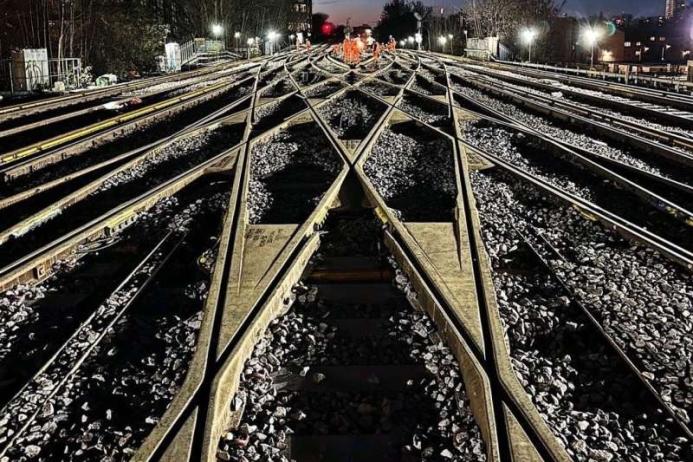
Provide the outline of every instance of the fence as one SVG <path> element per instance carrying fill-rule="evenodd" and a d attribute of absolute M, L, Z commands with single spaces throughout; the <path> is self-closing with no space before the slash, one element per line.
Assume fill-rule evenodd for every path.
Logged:
<path fill-rule="evenodd" d="M 627 84 L 632 84 L 670 90 L 683 93 L 693 93 L 693 82 L 686 81 L 685 76 L 675 77 L 656 77 L 644 75 L 638 71 L 641 66 L 627 66 L 629 71 L 621 73 L 601 71 L 590 69 L 584 69 L 577 66 L 570 67 L 568 66 L 563 67 L 521 62 L 497 61 L 506 64 L 511 64 L 522 67 L 531 68 L 572 75 L 599 78 L 603 80 L 610 80 Z"/>
<path fill-rule="evenodd" d="M 52 89 L 57 82 L 62 82 L 67 90 L 81 87 L 82 70 L 81 59 L 77 58 L 62 58 L 64 59 L 16 60 L 8 59 L 0 60 L 0 90 L 12 93 L 37 91 L 47 89 Z"/>

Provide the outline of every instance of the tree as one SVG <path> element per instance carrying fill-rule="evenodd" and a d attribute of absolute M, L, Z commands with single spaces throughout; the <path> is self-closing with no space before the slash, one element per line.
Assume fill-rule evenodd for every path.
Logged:
<path fill-rule="evenodd" d="M 390 35 L 399 40 L 416 33 L 417 29 L 417 21 L 414 14 L 419 13 L 421 17 L 425 17 L 429 15 L 431 11 L 430 7 L 424 5 L 421 1 L 401 0 L 391 0 L 384 5 L 382 14 L 378 24 L 375 29 L 375 34 L 379 41 L 383 42 L 387 41 Z"/>
<path fill-rule="evenodd" d="M 326 37 L 323 36 L 322 30 L 322 26 L 328 21 L 329 15 L 321 12 L 317 12 L 312 15 L 312 37 L 314 42 L 322 42 Z"/>
<path fill-rule="evenodd" d="M 564 5 L 565 1 L 559 4 L 554 0 L 466 0 L 463 9 L 463 13 L 466 18 L 474 35 L 478 37 L 494 36 L 503 39 L 516 38 L 519 29 L 523 26 L 527 27 L 546 28 L 550 18 L 558 14 Z"/>
<path fill-rule="evenodd" d="M 288 36 L 287 26 L 292 0 L 37 0 L 0 0 L 0 58 L 8 58 L 12 49 L 29 48 L 47 48 L 49 58 L 79 57 L 85 66 L 92 65 L 97 73 L 111 72 L 120 74 L 134 67 L 141 71 L 153 69 L 156 55 L 164 54 L 165 40 L 183 43 L 195 37 L 208 37 L 212 24 L 220 24 L 225 32 L 223 38 L 231 42 L 235 32 L 240 32 L 244 40 L 248 37 L 264 37 L 270 29 L 280 32 L 284 37 Z"/>
<path fill-rule="evenodd" d="M 169 30 L 167 25 L 159 24 L 146 14 L 146 9 L 140 7 L 136 8 L 123 8 L 116 5 L 99 9 L 96 20 L 99 31 L 94 38 L 94 45 L 88 58 L 97 73 L 111 72 L 122 76 L 129 71 L 134 69 L 140 72 L 145 72 L 153 70 L 156 63 L 155 58 L 163 52 L 165 40 Z"/>

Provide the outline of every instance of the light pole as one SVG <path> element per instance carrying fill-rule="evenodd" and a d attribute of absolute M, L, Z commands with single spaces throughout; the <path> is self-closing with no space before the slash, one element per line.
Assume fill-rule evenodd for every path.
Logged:
<path fill-rule="evenodd" d="M 211 31 L 213 36 L 219 41 L 219 37 L 223 34 L 224 30 L 223 26 L 219 24 L 213 24 L 211 27 Z M 217 53 L 216 56 L 216 60 L 220 59 L 219 58 L 219 53 Z"/>
<path fill-rule="evenodd" d="M 667 44 L 662 47 L 662 56 L 661 60 L 664 61 L 665 61 L 665 52 L 672 46 Z"/>
<path fill-rule="evenodd" d="M 409 36 L 407 39 L 407 43 L 411 46 L 414 44 L 415 40 L 413 36 Z"/>
<path fill-rule="evenodd" d="M 236 51 L 238 50 L 239 46 L 239 40 L 241 36 L 241 33 L 237 31 L 237 32 L 234 33 L 235 45 Z"/>
<path fill-rule="evenodd" d="M 521 35 L 522 40 L 528 47 L 528 61 L 531 63 L 532 46 L 537 36 L 536 30 L 532 28 L 527 28 L 522 30 Z"/>
<path fill-rule="evenodd" d="M 254 39 L 252 38 L 248 38 L 247 41 L 247 49 L 248 59 L 250 59 L 251 52 L 251 48 L 254 43 Z"/>
<path fill-rule="evenodd" d="M 278 34 L 274 31 L 270 31 L 269 33 L 268 31 L 267 37 L 270 42 L 270 54 L 274 55 L 274 43 L 277 38 L 278 38 Z"/>
<path fill-rule="evenodd" d="M 446 37 L 442 36 L 441 35 L 438 39 L 438 41 L 441 46 L 442 51 L 444 54 L 445 50 L 445 45 L 447 41 Z"/>
<path fill-rule="evenodd" d="M 596 44 L 597 46 L 598 41 L 601 36 L 601 32 L 593 27 L 587 27 L 583 32 L 584 39 L 586 43 L 590 48 L 591 52 L 590 67 L 594 67 L 594 51 Z"/>
<path fill-rule="evenodd" d="M 448 34 L 448 37 L 447 37 L 450 42 L 450 53 L 453 54 L 454 54 L 454 40 L 453 42 L 454 37 L 453 34 Z"/>
<path fill-rule="evenodd" d="M 417 46 L 417 50 L 421 50 L 422 34 L 418 32 L 415 35 L 415 39 Z"/>

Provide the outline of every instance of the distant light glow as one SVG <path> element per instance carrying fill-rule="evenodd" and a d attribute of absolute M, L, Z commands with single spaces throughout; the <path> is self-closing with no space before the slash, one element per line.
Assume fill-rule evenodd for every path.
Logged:
<path fill-rule="evenodd" d="M 211 31 L 214 36 L 217 37 L 221 36 L 223 32 L 223 26 L 219 24 L 213 24 L 211 27 Z"/>
<path fill-rule="evenodd" d="M 447 38 L 443 36 L 440 36 L 438 39 L 438 40 L 441 45 L 445 45 L 447 41 Z"/>
<path fill-rule="evenodd" d="M 601 31 L 592 27 L 588 27 L 583 30 L 582 35 L 586 45 L 591 47 L 597 44 L 602 35 Z"/>
<path fill-rule="evenodd" d="M 333 34 L 334 28 L 335 27 L 333 23 L 329 22 L 326 22 L 322 24 L 321 28 L 321 32 L 323 36 L 329 36 Z"/>
<path fill-rule="evenodd" d="M 533 28 L 525 28 L 520 32 L 520 36 L 523 43 L 527 45 L 529 45 L 533 43 L 536 38 L 538 34 L 536 30 Z"/>
<path fill-rule="evenodd" d="M 413 36 L 409 36 L 407 39 L 408 43 L 412 44 L 413 42 L 414 44 L 414 38 Z"/>

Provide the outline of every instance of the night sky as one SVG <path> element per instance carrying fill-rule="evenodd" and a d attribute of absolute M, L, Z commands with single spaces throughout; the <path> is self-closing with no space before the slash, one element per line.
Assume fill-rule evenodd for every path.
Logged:
<path fill-rule="evenodd" d="M 639 16 L 648 16 L 663 15 L 665 0 L 567 0 L 566 6 L 564 10 L 568 14 L 576 16 L 588 16 L 602 11 L 607 15 L 616 14 L 624 12 Z M 352 26 L 364 23 L 375 24 L 386 0 L 313 0 L 313 12 L 324 12 L 330 15 L 330 21 L 338 24 L 346 22 L 347 17 L 351 17 Z M 424 2 L 437 8 L 445 7 L 447 11 L 455 10 L 454 6 L 462 4 L 462 0 L 424 0 Z"/>

